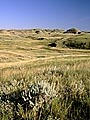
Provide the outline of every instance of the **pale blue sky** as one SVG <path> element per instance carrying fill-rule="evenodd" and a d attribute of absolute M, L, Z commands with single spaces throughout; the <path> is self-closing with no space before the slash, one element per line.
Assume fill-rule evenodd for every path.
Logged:
<path fill-rule="evenodd" d="M 0 0 L 0 29 L 20 29 L 37 28 L 58 28 L 67 29 L 72 27 L 76 27 L 82 30 L 89 30 L 90 32 L 90 0 Z"/>

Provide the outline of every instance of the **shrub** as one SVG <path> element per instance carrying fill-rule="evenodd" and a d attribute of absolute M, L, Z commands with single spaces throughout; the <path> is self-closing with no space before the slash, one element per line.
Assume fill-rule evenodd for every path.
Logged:
<path fill-rule="evenodd" d="M 49 43 L 48 46 L 52 47 L 56 47 L 57 45 L 57 44 L 53 42 L 54 43 Z"/>
<path fill-rule="evenodd" d="M 39 38 L 37 39 L 39 40 L 44 40 L 46 38 L 41 38 L 43 37 Z"/>
<path fill-rule="evenodd" d="M 84 40 L 86 41 L 82 40 L 84 41 L 80 40 L 75 39 L 77 40 L 73 39 L 68 39 L 68 40 L 63 42 L 64 45 L 70 48 L 83 49 L 90 49 L 90 41 L 86 40 L 88 41 Z"/>
<path fill-rule="evenodd" d="M 3 111 L 1 108 L 0 112 L 3 118 L 3 114 L 5 113 L 5 114 L 4 118 L 7 114 L 8 115 L 10 114 L 7 112 L 11 110 L 13 112 L 11 112 L 12 114 L 10 115 L 14 116 L 15 119 L 17 119 L 25 117 L 25 115 L 23 115 L 29 111 L 29 110 L 31 111 L 32 109 L 32 113 L 37 114 L 34 116 L 39 118 L 40 116 L 40 112 L 41 108 L 43 110 L 42 108 L 45 107 L 46 110 L 48 106 L 47 107 L 47 102 L 50 102 L 51 99 L 56 96 L 56 92 L 54 88 L 54 86 L 50 85 L 48 82 L 44 81 L 39 81 L 41 82 L 37 82 L 30 85 L 27 89 L 23 90 L 19 90 L 9 94 L 4 94 L 6 93 L 1 94 L 0 99 L 0 106 L 4 106 L 4 108 L 8 108 Z M 42 112 L 42 116 L 40 117 L 43 117 L 44 116 Z M 10 109 L 8 110 L 8 109 L 10 105 Z M 45 115 L 46 115 L 45 111 L 44 111 Z"/>

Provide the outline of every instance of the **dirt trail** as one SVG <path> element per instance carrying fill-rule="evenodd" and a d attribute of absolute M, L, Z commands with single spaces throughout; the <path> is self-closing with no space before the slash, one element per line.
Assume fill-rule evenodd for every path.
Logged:
<path fill-rule="evenodd" d="M 45 60 L 49 60 L 55 58 L 66 58 L 71 57 L 75 57 L 77 58 L 70 58 L 72 59 L 76 59 L 78 58 L 76 57 L 81 57 L 77 59 L 86 59 L 85 57 L 89 57 L 87 59 L 90 59 L 89 56 L 90 58 L 90 55 L 84 54 L 82 55 L 59 55 L 53 56 L 42 58 L 38 58 L 34 59 L 36 58 L 29 60 L 25 61 L 13 62 L 0 63 L 0 67 L 1 69 L 6 67 L 19 66 L 24 65 L 31 62 L 35 62 Z"/>

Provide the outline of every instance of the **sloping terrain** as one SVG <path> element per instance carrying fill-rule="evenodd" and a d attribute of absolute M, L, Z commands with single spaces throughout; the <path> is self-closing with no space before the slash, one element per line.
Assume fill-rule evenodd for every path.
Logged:
<path fill-rule="evenodd" d="M 49 57 L 59 56 L 72 55 L 89 56 L 90 54 L 89 54 L 90 34 L 88 33 L 83 33 L 80 35 L 68 34 L 64 34 L 62 30 L 46 30 L 35 29 L 31 30 L 1 30 L 0 33 L 0 63 L 10 63 L 26 61 L 33 60 L 39 58 L 44 58 L 42 59 Z M 52 46 L 53 43 L 55 43 L 55 46 Z M 68 49 L 70 48 L 75 48 L 73 49 Z M 88 50 L 88 51 L 86 50 L 87 48 Z"/>
<path fill-rule="evenodd" d="M 60 30 L 56 29 L 52 30 L 48 29 L 34 29 L 30 30 L 0 30 L 0 120 L 86 120 L 90 120 L 90 33 L 73 34 L 71 33 L 64 33 L 64 30 Z"/>

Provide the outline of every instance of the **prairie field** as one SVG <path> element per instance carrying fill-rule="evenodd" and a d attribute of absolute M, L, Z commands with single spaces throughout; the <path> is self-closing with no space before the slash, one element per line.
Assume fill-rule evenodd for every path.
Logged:
<path fill-rule="evenodd" d="M 84 32 L 77 34 L 65 33 L 61 30 L 55 29 L 56 30 L 46 29 L 32 29 L 28 30 L 0 30 L 0 120 L 90 120 L 90 33 Z"/>

